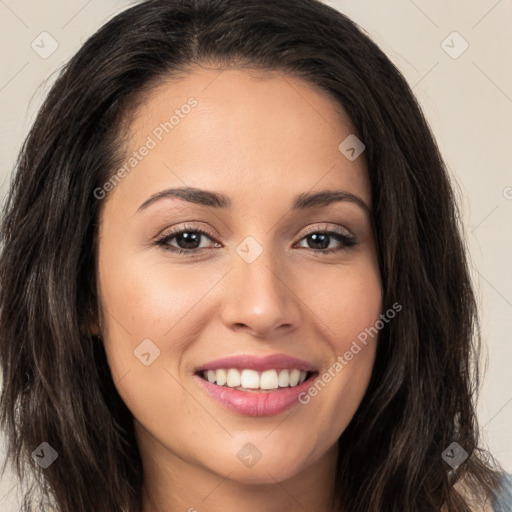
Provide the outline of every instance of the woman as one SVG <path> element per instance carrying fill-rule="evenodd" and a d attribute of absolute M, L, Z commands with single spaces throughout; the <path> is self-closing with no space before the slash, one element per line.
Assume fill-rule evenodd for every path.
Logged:
<path fill-rule="evenodd" d="M 478 322 L 457 208 L 441 156 L 408 85 L 387 58 L 347 17 L 316 1 L 156 0 L 139 3 L 111 20 L 86 42 L 55 83 L 22 149 L 2 223 L 0 351 L 4 380 L 0 416 L 20 478 L 26 469 L 37 479 L 43 500 L 54 503 L 60 511 L 141 511 L 294 510 L 363 512 L 505 510 L 511 495 L 503 470 L 480 448 L 473 398 L 478 385 Z M 27 492 L 26 509 L 38 500 Z"/>

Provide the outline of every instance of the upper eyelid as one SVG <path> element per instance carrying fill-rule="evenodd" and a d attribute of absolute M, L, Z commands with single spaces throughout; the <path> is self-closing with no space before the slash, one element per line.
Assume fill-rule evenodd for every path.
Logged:
<path fill-rule="evenodd" d="M 306 232 L 304 232 L 301 238 L 309 234 L 317 232 L 334 232 L 339 234 L 338 230 L 346 231 L 346 236 L 355 237 L 355 236 L 349 229 L 345 227 L 340 225 L 336 225 L 335 227 L 324 224 L 325 225 L 314 226 L 310 228 L 307 228 Z"/>

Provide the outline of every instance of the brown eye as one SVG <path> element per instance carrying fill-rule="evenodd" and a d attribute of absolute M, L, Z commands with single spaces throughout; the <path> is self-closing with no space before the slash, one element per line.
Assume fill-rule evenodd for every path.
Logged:
<path fill-rule="evenodd" d="M 191 254 L 191 255 L 200 251 L 207 247 L 200 247 L 202 239 L 205 238 L 213 240 L 210 234 L 203 230 L 197 228 L 185 226 L 165 234 L 156 241 L 156 245 L 160 246 L 166 250 L 180 254 Z M 170 243 L 175 240 L 174 244 Z"/>
<path fill-rule="evenodd" d="M 355 237 L 336 229 L 322 230 L 318 229 L 309 231 L 301 240 L 306 240 L 307 247 L 315 252 L 325 254 L 342 251 L 354 246 L 357 244 Z M 336 248 L 328 248 L 334 238 L 340 246 Z"/>

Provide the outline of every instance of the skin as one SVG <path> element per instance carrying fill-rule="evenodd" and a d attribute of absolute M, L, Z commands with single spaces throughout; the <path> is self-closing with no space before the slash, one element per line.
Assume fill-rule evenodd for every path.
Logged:
<path fill-rule="evenodd" d="M 205 511 L 212 512 L 234 510 L 275 512 L 296 509 L 323 512 L 331 511 L 338 439 L 355 413 L 368 386 L 374 362 L 377 338 L 372 339 L 307 405 L 298 404 L 279 415 L 253 418 L 222 407 L 201 389 L 193 374 L 198 365 L 234 354 L 287 354 L 313 363 L 322 375 L 348 349 L 359 333 L 376 322 L 382 312 L 382 287 L 369 213 L 355 203 L 344 201 L 303 211 L 291 211 L 292 198 L 301 193 L 341 189 L 356 195 L 371 209 L 370 185 L 364 155 L 350 162 L 337 148 L 353 130 L 346 114 L 331 98 L 295 77 L 274 73 L 232 69 L 216 70 L 198 68 L 177 81 L 163 83 L 153 90 L 130 122 L 126 158 L 143 145 L 154 129 L 192 96 L 199 102 L 116 186 L 102 203 L 98 257 L 99 326 L 112 374 L 120 396 L 132 413 L 145 473 L 144 512 Z M 168 188 L 187 186 L 223 193 L 234 202 L 230 211 L 169 198 L 161 200 L 138 212 L 138 207 L 154 194 Z M 158 236 L 185 225 L 211 232 L 211 238 L 199 235 L 200 255 L 177 255 L 154 243 Z M 346 248 L 335 236 L 328 239 L 329 248 L 342 249 L 334 253 L 315 253 L 323 247 L 305 235 L 308 227 L 318 234 L 337 227 L 357 237 L 357 246 Z M 161 354 L 147 367 L 133 353 L 144 339 L 151 339 Z M 262 254 L 249 264 L 235 250 L 250 235 L 261 246 Z M 249 441 L 263 454 L 256 464 L 248 468 L 236 457 L 239 450 Z M 187 245 L 177 236 L 167 244 L 187 251 Z"/>

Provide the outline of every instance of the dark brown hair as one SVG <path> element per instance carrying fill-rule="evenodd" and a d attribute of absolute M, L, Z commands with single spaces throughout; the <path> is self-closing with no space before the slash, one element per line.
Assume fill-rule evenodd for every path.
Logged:
<path fill-rule="evenodd" d="M 380 331 L 373 375 L 362 403 L 339 441 L 340 453 L 335 480 L 344 508 L 352 512 L 414 512 L 439 510 L 444 503 L 449 511 L 470 511 L 469 503 L 453 486 L 463 480 L 473 494 L 495 501 L 504 471 L 479 444 L 474 402 L 479 385 L 478 361 L 480 338 L 475 300 L 469 274 L 461 222 L 453 189 L 434 139 L 407 83 L 383 52 L 346 16 L 315 0 L 158 0 L 142 2 L 119 14 L 94 34 L 65 66 L 42 107 L 20 153 L 1 223 L 0 288 L 0 358 L 4 384 L 0 401 L 0 422 L 8 439 L 8 460 L 12 460 L 21 481 L 33 475 L 36 484 L 24 493 L 23 511 L 35 510 L 39 503 L 54 502 L 62 512 L 140 512 L 144 475 L 133 429 L 132 416 L 116 391 L 101 343 L 86 329 L 98 310 L 96 290 L 96 237 L 101 203 L 92 192 L 110 178 L 120 162 L 122 134 L 121 124 L 153 85 L 191 69 L 193 65 L 278 70 L 300 78 L 326 92 L 346 110 L 366 149 L 385 310 L 397 301 L 404 309 Z M 32 451 L 46 441 L 58 452 L 58 460 L 43 471 L 31 459 Z M 455 440 L 468 454 L 468 459 L 453 471 L 441 454 Z"/>

